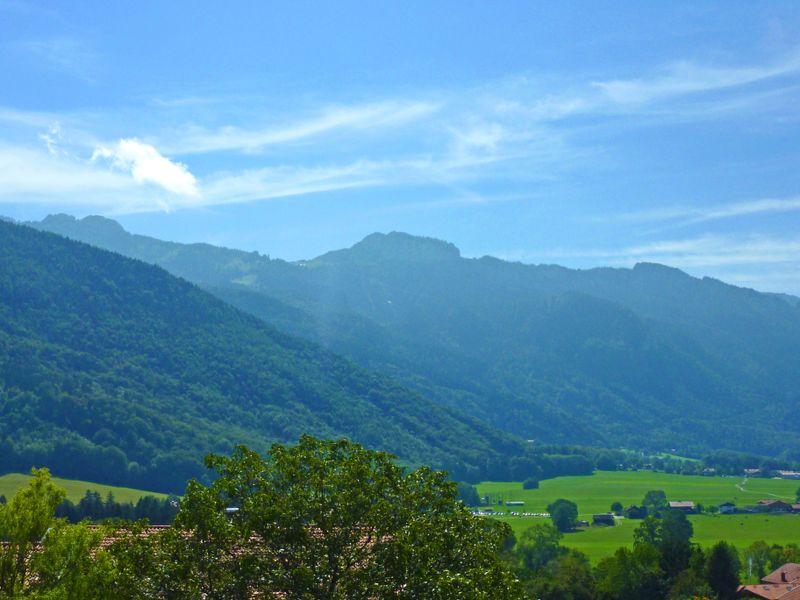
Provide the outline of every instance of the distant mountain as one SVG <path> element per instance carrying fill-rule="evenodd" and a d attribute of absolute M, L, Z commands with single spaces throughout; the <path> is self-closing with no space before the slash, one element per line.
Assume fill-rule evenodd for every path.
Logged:
<path fill-rule="evenodd" d="M 406 389 L 386 377 L 368 371 L 312 343 L 281 333 L 261 320 L 240 311 L 158 267 L 23 226 L 0 221 L 0 472 L 25 471 L 33 464 L 49 466 L 59 475 L 168 491 L 183 490 L 186 478 L 203 475 L 202 457 L 210 451 L 228 452 L 239 442 L 264 451 L 272 441 L 295 441 L 303 432 L 331 438 L 344 436 L 395 453 L 408 462 L 450 468 L 455 478 L 487 476 L 490 464 L 503 464 L 526 449 L 523 442 Z"/>
<path fill-rule="evenodd" d="M 181 245 L 129 234 L 112 221 L 93 216 L 80 221 L 60 214 L 34 225 L 157 264 L 285 331 L 319 342 L 365 366 L 382 371 L 443 404 L 463 411 L 525 439 L 679 451 L 691 454 L 721 448 L 800 458 L 800 306 L 792 298 L 755 292 L 707 278 L 697 279 L 670 267 L 644 263 L 628 269 L 573 270 L 556 266 L 515 264 L 493 258 L 465 259 L 451 243 L 399 233 L 372 234 L 351 248 L 328 253 L 313 260 L 290 263 L 260 255 L 199 244 Z"/>

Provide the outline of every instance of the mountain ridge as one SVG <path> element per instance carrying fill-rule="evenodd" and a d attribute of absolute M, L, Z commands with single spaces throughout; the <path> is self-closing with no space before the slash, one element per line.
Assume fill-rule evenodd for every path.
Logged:
<path fill-rule="evenodd" d="M 513 263 L 494 258 L 462 258 L 453 245 L 396 233 L 369 236 L 366 242 L 297 264 L 243 252 L 181 245 L 136 236 L 138 257 L 155 262 L 286 331 L 307 337 L 374 369 L 388 373 L 413 389 L 522 437 L 558 442 L 615 445 L 634 444 L 659 450 L 677 448 L 688 454 L 715 448 L 754 449 L 766 454 L 798 453 L 800 446 L 785 435 L 800 433 L 793 417 L 799 402 L 800 372 L 793 357 L 800 353 L 800 309 L 786 299 L 706 278 L 698 279 L 664 264 L 640 263 L 633 268 L 568 269 L 560 266 Z M 92 234 L 73 219 L 59 232 L 92 241 Z M 419 261 L 419 255 L 444 258 Z"/>

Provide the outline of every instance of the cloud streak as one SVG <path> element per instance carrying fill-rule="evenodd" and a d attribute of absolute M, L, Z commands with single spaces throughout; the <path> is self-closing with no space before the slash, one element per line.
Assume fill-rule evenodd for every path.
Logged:
<path fill-rule="evenodd" d="M 800 196 L 785 198 L 766 198 L 720 205 L 691 207 L 687 206 L 666 207 L 653 210 L 624 213 L 613 218 L 631 222 L 661 222 L 674 221 L 681 225 L 693 224 L 737 217 L 792 212 L 800 210 Z"/>
<path fill-rule="evenodd" d="M 800 259 L 800 236 L 788 237 L 779 237 L 763 235 L 735 236 L 706 235 L 692 238 L 656 241 L 645 244 L 608 249 L 555 249 L 535 254 L 539 257 L 570 259 L 601 259 L 610 265 L 627 266 L 640 262 L 653 262 L 667 264 L 681 268 L 714 267 L 756 264 L 796 264 Z"/>
<path fill-rule="evenodd" d="M 626 105 L 652 102 L 676 96 L 714 91 L 748 85 L 757 82 L 797 72 L 800 68 L 800 53 L 794 51 L 792 55 L 775 65 L 756 67 L 732 68 L 703 66 L 688 62 L 680 62 L 670 66 L 663 75 L 647 79 L 643 78 L 624 80 L 623 79 L 593 82 L 593 86 L 601 91 L 605 97 L 615 103 Z"/>
<path fill-rule="evenodd" d="M 395 101 L 355 106 L 330 108 L 316 117 L 279 127 L 253 130 L 230 126 L 215 130 L 210 130 L 200 127 L 191 127 L 182 132 L 178 132 L 175 140 L 169 143 L 163 144 L 171 153 L 184 155 L 231 151 L 240 152 L 256 152 L 268 146 L 291 143 L 318 137 L 333 132 L 347 129 L 366 131 L 378 128 L 393 127 L 417 120 L 433 113 L 438 109 L 437 105 L 425 102 L 403 102 Z"/>

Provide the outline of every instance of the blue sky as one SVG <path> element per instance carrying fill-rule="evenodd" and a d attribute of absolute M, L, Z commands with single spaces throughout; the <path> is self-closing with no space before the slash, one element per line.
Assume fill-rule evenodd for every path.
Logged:
<path fill-rule="evenodd" d="M 647 259 L 762 290 L 800 294 L 800 6 L 797 2 L 631 3 L 435 2 L 233 2 L 55 3 L 0 0 L 0 213 L 19 219 L 37 219 L 54 212 L 110 215 L 132 231 L 178 241 L 205 241 L 293 260 L 353 244 L 370 232 L 398 230 L 450 240 L 467 256 L 491 255 L 533 263 L 556 263 L 574 267 L 627 266 Z"/>

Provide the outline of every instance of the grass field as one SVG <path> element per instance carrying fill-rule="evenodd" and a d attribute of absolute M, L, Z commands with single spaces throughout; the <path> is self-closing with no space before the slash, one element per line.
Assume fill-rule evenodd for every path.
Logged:
<path fill-rule="evenodd" d="M 647 471 L 631 472 L 601 472 L 591 476 L 577 477 L 564 477 L 543 481 L 538 490 L 523 490 L 520 483 L 487 482 L 477 486 L 479 496 L 489 495 L 492 501 L 522 500 L 526 504 L 515 511 L 536 512 L 545 511 L 547 505 L 559 497 L 577 502 L 581 519 L 590 520 L 593 513 L 607 512 L 615 500 L 626 506 L 640 503 L 647 490 L 664 490 L 669 500 L 689 500 L 706 505 L 718 505 L 729 500 L 740 506 L 754 503 L 763 498 L 777 498 L 793 500 L 800 482 L 788 480 L 731 478 L 672 475 Z M 708 546 L 720 540 L 731 542 L 741 549 L 758 540 L 781 545 L 792 542 L 800 544 L 800 515 L 697 515 L 690 517 L 694 527 L 694 541 L 704 546 Z M 566 535 L 562 543 L 585 552 L 594 562 L 611 554 L 620 546 L 632 544 L 632 535 L 639 522 L 622 520 L 614 527 L 593 527 Z M 508 522 L 517 535 L 530 525 L 543 519 L 532 517 L 497 516 L 502 520 Z M 494 509 L 505 509 L 495 504 Z"/>
<path fill-rule="evenodd" d="M 62 479 L 53 477 L 53 482 L 66 490 L 68 499 L 77 503 L 85 494 L 87 490 L 97 491 L 104 497 L 111 491 L 116 501 L 121 502 L 135 502 L 143 496 L 150 495 L 160 498 L 165 498 L 166 494 L 151 492 L 130 488 L 112 486 L 77 480 Z M 27 485 L 30 476 L 21 474 L 7 474 L 0 477 L 0 494 L 5 496 L 9 501 L 17 490 Z"/>

